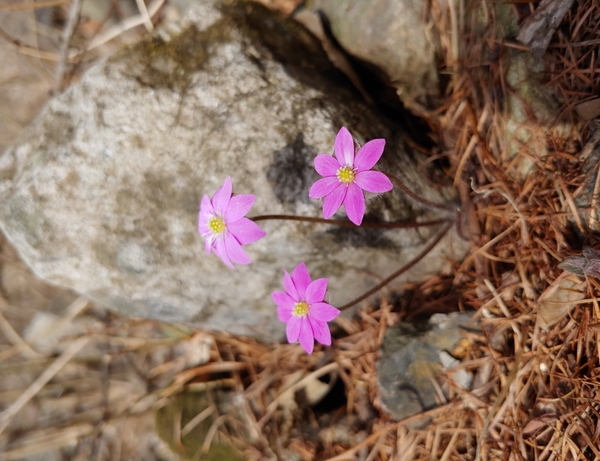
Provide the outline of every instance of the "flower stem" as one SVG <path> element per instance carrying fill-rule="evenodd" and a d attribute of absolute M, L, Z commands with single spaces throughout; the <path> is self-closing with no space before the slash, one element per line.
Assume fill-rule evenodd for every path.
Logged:
<path fill-rule="evenodd" d="M 303 221 L 307 222 L 331 224 L 346 227 L 359 227 L 350 221 L 344 220 L 339 220 L 320 218 L 302 216 L 290 215 L 280 215 L 275 214 L 271 215 L 261 215 L 249 218 L 254 221 L 271 220 L 282 220 Z M 434 220 L 419 222 L 363 222 L 360 227 L 381 228 L 387 229 L 400 228 L 414 228 L 430 226 L 434 226 L 449 221 L 448 219 L 437 219 L 439 220 Z"/>
<path fill-rule="evenodd" d="M 411 190 L 398 178 L 388 173 L 384 173 L 389 176 L 404 193 L 417 202 L 429 208 L 433 208 L 438 209 L 449 211 L 456 211 L 455 208 L 450 205 L 443 205 L 435 203 L 421 197 Z"/>
<path fill-rule="evenodd" d="M 440 231 L 420 253 L 408 263 L 403 266 L 389 276 L 377 285 L 350 302 L 338 308 L 340 310 L 344 310 L 349 308 L 372 295 L 391 282 L 396 278 L 413 267 L 435 247 L 446 234 L 451 227 L 453 223 L 445 221 L 447 222 Z"/>

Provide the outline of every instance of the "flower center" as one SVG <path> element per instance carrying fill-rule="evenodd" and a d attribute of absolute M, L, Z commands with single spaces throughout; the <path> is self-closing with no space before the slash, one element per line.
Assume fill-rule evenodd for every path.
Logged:
<path fill-rule="evenodd" d="M 351 167 L 347 166 L 343 166 L 337 170 L 336 175 L 339 181 L 345 183 L 350 183 L 354 181 L 355 177 L 355 173 L 353 169 Z"/>
<path fill-rule="evenodd" d="M 302 301 L 295 303 L 292 312 L 293 315 L 297 317 L 304 317 L 308 315 L 309 311 L 309 306 L 305 301 Z"/>
<path fill-rule="evenodd" d="M 225 231 L 226 229 L 226 225 L 222 217 L 213 217 L 208 221 L 208 225 L 209 229 L 214 233 L 212 234 L 219 234 Z"/>

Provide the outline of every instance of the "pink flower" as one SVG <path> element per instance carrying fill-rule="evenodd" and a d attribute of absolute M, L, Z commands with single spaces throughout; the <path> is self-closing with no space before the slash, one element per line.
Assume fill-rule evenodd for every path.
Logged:
<path fill-rule="evenodd" d="M 250 264 L 251 260 L 241 246 L 255 242 L 267 234 L 253 221 L 244 217 L 250 210 L 256 199 L 255 195 L 248 194 L 232 195 L 232 185 L 231 178 L 227 177 L 222 187 L 217 190 L 211 198 L 204 194 L 201 202 L 199 214 L 199 232 L 205 239 L 205 249 L 208 254 L 213 250 L 229 268 L 235 269 L 232 262 L 239 264 Z"/>
<path fill-rule="evenodd" d="M 343 126 L 336 136 L 334 147 L 335 158 L 329 155 L 321 154 L 316 157 L 314 163 L 315 169 L 323 178 L 315 182 L 309 192 L 309 196 L 316 199 L 324 197 L 323 208 L 323 215 L 327 219 L 334 215 L 343 203 L 348 219 L 358 226 L 362 222 L 365 211 L 365 200 L 363 190 L 368 192 L 379 193 L 390 191 L 394 186 L 385 174 L 371 170 L 383 153 L 385 143 L 385 139 L 375 139 L 368 142 L 355 154 L 355 144 L 350 132 Z"/>
<path fill-rule="evenodd" d="M 336 308 L 323 301 L 327 287 L 328 279 L 323 278 L 312 281 L 303 261 L 294 270 L 291 276 L 284 270 L 283 285 L 286 292 L 276 291 L 272 293 L 272 299 L 277 305 L 277 312 L 280 320 L 287 323 L 286 330 L 288 342 L 294 343 L 299 340 L 301 345 L 307 353 L 312 354 L 315 339 L 322 344 L 327 346 L 331 344 L 331 335 L 327 323 L 339 315 L 340 311 Z"/>

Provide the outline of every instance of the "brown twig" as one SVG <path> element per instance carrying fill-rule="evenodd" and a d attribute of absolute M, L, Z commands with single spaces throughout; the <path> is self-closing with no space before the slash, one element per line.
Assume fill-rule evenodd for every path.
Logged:
<path fill-rule="evenodd" d="M 81 337 L 69 345 L 63 353 L 6 409 L 0 415 L 0 435 L 6 429 L 11 420 L 44 386 L 90 341 L 90 337 Z"/>
<path fill-rule="evenodd" d="M 55 67 L 54 86 L 54 91 L 57 92 L 62 88 L 68 57 L 69 48 L 72 36 L 77 25 L 81 8 L 81 0 L 72 0 L 71 6 L 67 18 L 62 34 L 61 41 L 61 45 L 59 53 L 59 59 Z"/>
<path fill-rule="evenodd" d="M 273 214 L 269 215 L 261 215 L 249 218 L 256 222 L 266 220 L 286 220 L 303 222 L 320 223 L 329 224 L 344 227 L 349 227 L 358 228 L 355 224 L 350 221 L 301 216 L 291 215 L 284 215 Z M 389 229 L 413 228 L 434 226 L 449 221 L 443 219 L 418 222 L 363 222 L 360 227 Z"/>
<path fill-rule="evenodd" d="M 387 285 L 399 276 L 414 266 L 428 254 L 439 242 L 445 235 L 452 226 L 452 223 L 447 222 L 438 233 L 419 254 L 408 263 L 400 268 L 374 287 L 348 303 L 338 308 L 344 310 L 349 308 L 369 297 Z"/>

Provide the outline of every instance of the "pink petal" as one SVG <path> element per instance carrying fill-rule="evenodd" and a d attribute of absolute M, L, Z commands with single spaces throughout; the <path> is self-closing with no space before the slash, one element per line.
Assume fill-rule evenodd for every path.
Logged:
<path fill-rule="evenodd" d="M 215 211 L 213 207 L 209 197 L 206 195 L 204 195 L 201 201 L 199 213 L 199 224 L 207 223 L 209 218 L 215 215 Z"/>
<path fill-rule="evenodd" d="M 210 239 L 206 239 L 205 242 L 205 251 L 208 255 L 209 254 L 211 253 L 211 249 L 213 249 L 213 247 L 212 243 Z"/>
<path fill-rule="evenodd" d="M 223 238 L 218 238 L 212 247 L 215 252 L 222 260 L 226 265 L 232 269 L 236 269 L 231 262 L 226 248 L 225 243 Z"/>
<path fill-rule="evenodd" d="M 311 187 L 309 191 L 309 197 L 315 199 L 321 198 L 331 193 L 335 188 L 341 184 L 336 176 L 332 176 L 317 180 Z"/>
<path fill-rule="evenodd" d="M 284 288 L 288 294 L 295 302 L 299 302 L 301 299 L 297 291 L 291 276 L 289 275 L 287 271 L 284 271 L 283 284 Z"/>
<path fill-rule="evenodd" d="M 355 184 L 368 192 L 379 193 L 387 192 L 393 189 L 393 185 L 387 176 L 381 172 L 373 171 L 363 171 L 357 173 L 355 176 Z"/>
<path fill-rule="evenodd" d="M 375 165 L 382 155 L 385 147 L 386 139 L 374 139 L 367 142 L 358 152 L 354 162 L 354 166 L 358 172 L 362 171 L 369 170 Z"/>
<path fill-rule="evenodd" d="M 200 223 L 199 226 L 199 230 L 198 228 L 199 233 L 203 236 L 208 236 L 212 233 L 211 232 L 206 223 Z"/>
<path fill-rule="evenodd" d="M 358 226 L 360 226 L 364 216 L 365 210 L 365 201 L 363 192 L 355 183 L 349 183 L 348 190 L 344 200 L 344 205 L 347 217 L 352 222 Z"/>
<path fill-rule="evenodd" d="M 224 236 L 226 250 L 229 257 L 234 263 L 246 265 L 252 262 L 248 256 L 234 236 L 229 233 Z"/>
<path fill-rule="evenodd" d="M 283 322 L 287 322 L 291 319 L 292 315 L 292 309 L 288 309 L 287 306 L 283 306 L 279 305 L 281 306 L 277 306 L 277 313 L 279 320 Z"/>
<path fill-rule="evenodd" d="M 301 332 L 303 320 L 303 318 L 299 317 L 292 316 L 287 323 L 286 328 L 286 333 L 287 339 L 289 343 L 293 343 L 297 342 Z"/>
<path fill-rule="evenodd" d="M 314 338 L 320 343 L 326 346 L 331 345 L 331 334 L 328 325 L 324 322 L 314 319 L 310 319 L 310 321 Z"/>
<path fill-rule="evenodd" d="M 311 282 L 311 278 L 304 262 L 301 262 L 294 270 L 291 277 L 297 290 L 298 295 L 300 300 L 305 299 L 305 295 L 307 288 Z"/>
<path fill-rule="evenodd" d="M 279 306 L 283 306 L 288 307 L 290 311 L 293 309 L 295 302 L 293 298 L 287 293 L 282 291 L 276 291 L 271 294 L 271 296 L 274 302 Z"/>
<path fill-rule="evenodd" d="M 328 322 L 336 318 L 340 314 L 340 310 L 329 304 L 323 302 L 311 304 L 310 309 L 310 318 L 318 320 L 324 322 Z"/>
<path fill-rule="evenodd" d="M 335 176 L 337 171 L 342 165 L 333 157 L 329 155 L 324 154 L 320 154 L 315 158 L 314 163 L 315 169 L 320 175 L 325 177 L 330 176 Z"/>
<path fill-rule="evenodd" d="M 338 183 L 338 187 L 326 196 L 323 203 L 323 214 L 326 219 L 328 219 L 335 214 L 340 207 L 346 196 L 347 191 L 348 187 L 342 183 Z"/>
<path fill-rule="evenodd" d="M 292 316 L 292 312 L 294 305 L 294 301 L 287 293 L 279 291 L 274 291 L 271 296 L 273 300 L 277 306 L 277 310 L 278 318 L 283 322 L 288 322 Z"/>
<path fill-rule="evenodd" d="M 234 222 L 227 223 L 227 229 L 238 241 L 242 245 L 246 245 L 254 242 L 264 237 L 266 234 L 255 222 L 247 218 L 241 218 Z"/>
<path fill-rule="evenodd" d="M 216 212 L 220 214 L 224 213 L 228 205 L 231 198 L 232 192 L 232 185 L 231 178 L 227 177 L 222 187 L 219 188 L 215 193 L 212 198 L 212 203 Z"/>
<path fill-rule="evenodd" d="M 354 158 L 354 142 L 352 137 L 349 131 L 343 126 L 339 131 L 336 137 L 334 145 L 334 149 L 335 155 L 338 160 L 340 165 L 353 166 Z"/>
<path fill-rule="evenodd" d="M 302 323 L 299 335 L 300 344 L 308 354 L 312 354 L 314 347 L 314 334 L 308 317 L 302 318 Z"/>
<path fill-rule="evenodd" d="M 323 301 L 327 289 L 328 279 L 326 278 L 321 278 L 314 281 L 309 284 L 306 290 L 305 298 L 306 302 L 310 305 Z"/>
<path fill-rule="evenodd" d="M 223 217 L 227 223 L 232 222 L 238 220 L 247 214 L 250 210 L 256 199 L 256 196 L 251 194 L 242 194 L 238 195 L 235 195 L 231 198 L 227 207 L 224 211 Z"/>

